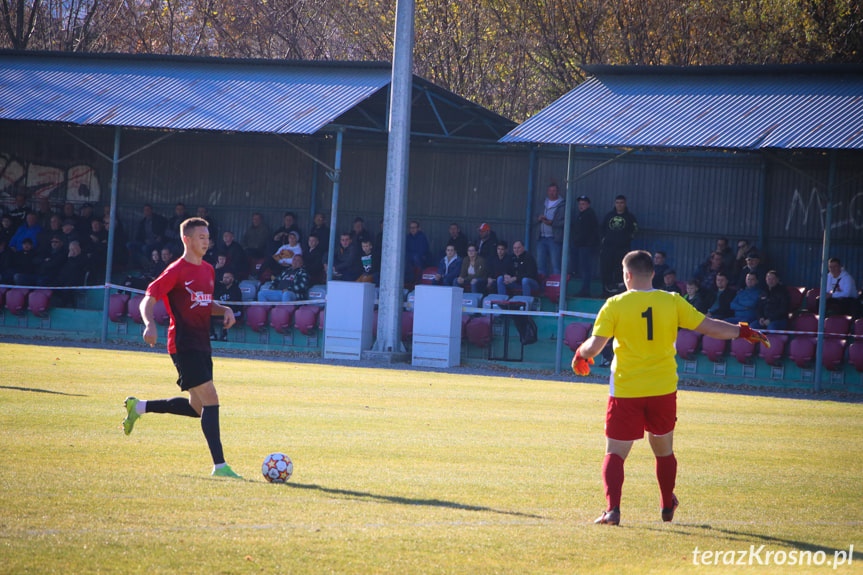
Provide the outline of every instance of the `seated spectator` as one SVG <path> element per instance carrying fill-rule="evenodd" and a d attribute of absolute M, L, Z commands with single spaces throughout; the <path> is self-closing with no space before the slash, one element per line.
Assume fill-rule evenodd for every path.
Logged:
<path fill-rule="evenodd" d="M 380 282 L 380 263 L 378 258 L 373 249 L 373 244 L 371 240 L 364 240 L 361 245 L 362 247 L 361 259 L 362 273 L 356 281 L 361 282 L 373 283 L 377 286 Z"/>
<path fill-rule="evenodd" d="M 710 303 L 702 293 L 698 281 L 694 279 L 691 279 L 686 282 L 686 289 L 687 293 L 683 296 L 685 300 L 702 313 L 706 313 Z"/>
<path fill-rule="evenodd" d="M 715 284 L 715 278 L 718 273 L 722 272 L 727 274 L 728 270 L 723 267 L 722 255 L 719 252 L 713 251 L 707 261 L 702 264 L 695 272 L 694 277 L 698 284 L 700 290 L 711 290 Z"/>
<path fill-rule="evenodd" d="M 323 248 L 317 235 L 315 234 L 310 234 L 307 240 L 307 247 L 303 252 L 305 267 L 310 277 L 310 281 L 312 285 L 324 283 L 326 280 L 325 263 L 327 259 L 327 253 Z"/>
<path fill-rule="evenodd" d="M 0 220 L 0 239 L 5 240 L 7 245 L 8 245 L 18 228 L 13 228 L 13 220 L 8 214 L 4 214 Z"/>
<path fill-rule="evenodd" d="M 477 246 L 474 244 L 469 244 L 467 250 L 467 256 L 462 262 L 460 273 L 456 281 L 456 285 L 471 293 L 485 293 L 488 276 L 488 272 L 484 258 L 479 255 Z"/>
<path fill-rule="evenodd" d="M 497 236 L 488 223 L 482 223 L 478 229 L 478 234 L 479 236 L 475 244 L 479 256 L 488 263 L 496 254 Z"/>
<path fill-rule="evenodd" d="M 498 241 L 495 255 L 488 264 L 488 275 L 486 289 L 486 293 L 493 293 L 497 291 L 498 279 L 505 275 L 513 275 L 515 270 L 513 256 L 508 251 L 508 244 L 504 241 Z"/>
<path fill-rule="evenodd" d="M 853 277 L 843 268 L 839 259 L 834 257 L 828 260 L 828 272 L 826 296 L 827 300 L 826 309 L 828 314 L 838 314 L 856 316 L 859 310 L 859 305 L 857 288 Z"/>
<path fill-rule="evenodd" d="M 537 266 L 535 259 L 525 249 L 521 241 L 517 240 L 513 242 L 513 250 L 514 256 L 513 261 L 514 275 L 505 274 L 497 278 L 497 282 L 498 294 L 503 295 L 507 294 L 507 288 L 521 286 L 523 296 L 529 297 L 534 293 L 539 293 L 539 288 Z"/>
<path fill-rule="evenodd" d="M 316 235 L 318 238 L 318 242 L 324 253 L 328 253 L 330 229 L 323 214 L 319 212 L 314 215 L 312 228 L 309 235 Z M 305 258 L 307 269 L 309 264 L 308 258 Z"/>
<path fill-rule="evenodd" d="M 167 224 L 167 220 L 159 214 L 156 214 L 150 204 L 144 204 L 142 208 L 143 217 L 139 222 L 133 239 L 127 246 L 132 255 L 134 263 L 140 265 L 143 259 L 155 249 L 160 249 L 165 241 L 165 231 Z"/>
<path fill-rule="evenodd" d="M 17 285 L 26 285 L 17 282 L 17 277 L 35 276 L 37 271 L 37 253 L 34 247 L 34 241 L 30 238 L 26 238 L 22 241 L 21 250 L 12 250 L 11 269 L 7 270 L 5 280 L 5 284 L 14 283 Z"/>
<path fill-rule="evenodd" d="M 93 279 L 95 283 L 103 283 L 107 263 L 108 235 L 108 231 L 104 229 L 102 220 L 98 218 L 92 218 L 90 224 L 90 230 L 84 253 L 88 263 L 87 266 L 93 275 Z"/>
<path fill-rule="evenodd" d="M 162 263 L 166 268 L 177 259 L 170 247 L 166 246 L 160 250 L 160 258 Z"/>
<path fill-rule="evenodd" d="M 124 285 L 135 289 L 146 290 L 150 283 L 160 275 L 166 269 L 167 265 L 163 263 L 161 256 L 161 251 L 155 249 L 151 252 L 149 260 L 144 263 L 140 275 L 129 275 L 124 282 Z"/>
<path fill-rule="evenodd" d="M 732 301 L 730 306 L 734 313 L 732 317 L 727 320 L 732 323 L 746 322 L 752 325 L 757 325 L 758 315 L 758 311 L 757 306 L 762 293 L 757 276 L 753 273 L 748 273 L 745 279 L 746 283 L 745 289 L 739 290 Z"/>
<path fill-rule="evenodd" d="M 165 235 L 166 245 L 169 245 L 173 253 L 181 253 L 183 250 L 183 245 L 180 233 L 180 226 L 188 217 L 185 206 L 182 202 L 178 202 L 175 206 L 174 210 L 174 214 L 167 222 L 165 230 Z"/>
<path fill-rule="evenodd" d="M 49 220 L 47 226 L 43 228 L 35 238 L 35 244 L 37 251 L 40 255 L 47 255 L 51 251 L 50 240 L 52 236 L 63 234 L 62 227 L 63 220 L 57 215 L 53 215 Z"/>
<path fill-rule="evenodd" d="M 333 269 L 332 278 L 336 280 L 349 281 L 354 281 L 360 276 L 362 268 L 360 258 L 359 248 L 353 242 L 350 233 L 345 232 L 340 235 L 340 244 L 337 248 L 334 253 Z"/>
<path fill-rule="evenodd" d="M 293 257 L 291 266 L 285 269 L 271 281 L 263 285 L 258 294 L 258 301 L 265 302 L 270 301 L 283 302 L 303 300 L 307 299 L 309 286 L 309 276 L 303 265 L 303 257 L 300 253 Z"/>
<path fill-rule="evenodd" d="M 357 246 L 361 246 L 365 240 L 372 241 L 372 234 L 365 228 L 363 218 L 358 216 L 353 221 L 351 235 L 353 243 Z"/>
<path fill-rule="evenodd" d="M 746 276 L 749 274 L 754 274 L 758 281 L 758 285 L 761 290 L 766 290 L 767 285 L 765 281 L 766 271 L 765 267 L 761 262 L 761 256 L 759 252 L 755 250 L 750 250 L 746 256 L 746 266 L 741 270 L 741 275 L 738 279 L 738 289 L 742 289 L 746 287 Z"/>
<path fill-rule="evenodd" d="M 203 260 L 209 263 L 215 267 L 216 263 L 218 259 L 218 250 L 216 241 L 215 237 L 211 235 L 209 239 L 209 244 L 208 249 L 204 256 L 203 255 Z"/>
<path fill-rule="evenodd" d="M 235 241 L 233 231 L 226 231 L 222 233 L 223 243 L 218 253 L 225 253 L 228 258 L 228 263 L 234 273 L 236 278 L 241 280 L 246 278 L 248 269 L 248 264 L 244 249 L 239 243 Z"/>
<path fill-rule="evenodd" d="M 114 235 L 114 242 L 112 258 L 113 265 L 118 266 L 125 266 L 127 262 L 128 251 L 125 246 L 127 245 L 127 237 L 122 226 L 115 218 Z M 111 228 L 111 220 L 110 215 L 105 215 L 102 219 L 103 227 L 106 232 L 110 234 Z"/>
<path fill-rule="evenodd" d="M 39 225 L 45 228 L 49 227 L 51 217 L 55 215 L 51 207 L 50 198 L 45 196 L 41 196 L 38 201 L 38 209 L 36 210 Z"/>
<path fill-rule="evenodd" d="M 444 258 L 440 260 L 437 271 L 432 282 L 433 285 L 453 286 L 456 282 L 461 271 L 462 259 L 457 255 L 455 246 L 451 244 L 446 247 Z"/>
<path fill-rule="evenodd" d="M 780 281 L 778 274 L 775 270 L 769 270 L 766 275 L 767 290 L 762 292 L 757 308 L 759 326 L 771 330 L 783 330 L 787 328 L 790 309 L 790 297 L 786 288 Z"/>
<path fill-rule="evenodd" d="M 292 231 L 297 233 L 298 240 L 301 238 L 300 231 L 296 221 L 296 214 L 291 211 L 285 211 L 283 218 L 283 226 L 277 230 L 273 236 L 270 251 L 276 251 L 278 247 L 288 243 L 288 236 Z"/>
<path fill-rule="evenodd" d="M 466 257 L 467 253 L 467 247 L 468 241 L 465 235 L 461 231 L 459 226 L 456 222 L 449 225 L 449 237 L 446 245 L 453 245 L 456 249 L 456 255 L 460 258 Z"/>
<path fill-rule="evenodd" d="M 90 223 L 94 216 L 94 206 L 90 203 L 84 203 L 81 207 L 77 223 L 76 230 L 82 239 L 81 245 L 82 251 L 87 240 L 90 229 Z"/>
<path fill-rule="evenodd" d="M 70 202 L 66 202 L 62 208 L 62 219 L 64 223 L 67 221 L 71 221 L 73 226 L 73 230 L 75 233 L 76 237 L 80 237 L 87 229 L 83 229 L 81 217 L 75 212 L 75 205 Z M 67 232 L 67 236 L 69 236 L 70 232 Z"/>
<path fill-rule="evenodd" d="M 677 293 L 682 295 L 679 286 L 677 285 L 677 281 L 676 270 L 670 269 L 666 270 L 663 276 L 663 284 L 659 289 L 669 292 L 673 293 Z"/>
<path fill-rule="evenodd" d="M 76 220 L 66 219 L 62 222 L 61 230 L 65 244 L 68 245 L 72 241 L 81 241 L 81 237 L 76 226 Z"/>
<path fill-rule="evenodd" d="M 237 302 L 242 301 L 242 294 L 240 290 L 239 285 L 235 280 L 234 274 L 230 271 L 225 271 L 222 276 L 221 280 L 217 281 L 214 290 L 213 299 L 231 308 L 236 319 L 240 318 L 244 308 L 236 305 L 232 306 L 226 304 L 226 302 Z M 211 316 L 210 339 L 213 340 L 227 341 L 227 331 L 224 327 L 224 320 L 223 316 L 215 316 Z"/>
<path fill-rule="evenodd" d="M 20 251 L 24 240 L 28 239 L 32 240 L 34 248 L 39 248 L 38 237 L 42 229 L 38 224 L 38 216 L 32 212 L 28 212 L 25 217 L 25 222 L 18 227 L 9 244 L 13 249 Z"/>
<path fill-rule="evenodd" d="M 36 256 L 35 261 L 36 270 L 35 274 L 29 274 L 15 273 L 15 283 L 18 285 L 23 285 L 46 286 L 55 285 L 61 268 L 67 259 L 68 249 L 66 246 L 62 235 L 55 235 L 50 239 L 51 251 L 47 256 Z M 28 217 L 35 217 L 35 214 L 28 214 Z"/>
<path fill-rule="evenodd" d="M 233 270 L 230 266 L 228 262 L 228 257 L 226 253 L 223 252 L 218 254 L 215 265 L 213 265 L 215 274 L 215 281 L 217 284 L 221 282 L 223 277 L 226 272 L 233 274 Z"/>
<path fill-rule="evenodd" d="M 716 289 L 713 295 L 713 302 L 708 309 L 707 315 L 712 318 L 724 320 L 733 316 L 734 312 L 731 308 L 731 303 L 734 299 L 735 293 L 729 286 L 729 280 L 727 274 L 719 272 L 716 276 Z"/>
<path fill-rule="evenodd" d="M 653 285 L 654 289 L 661 289 L 663 284 L 663 280 L 665 273 L 669 268 L 666 262 L 666 253 L 663 251 L 657 251 L 654 255 L 654 272 Z"/>
<path fill-rule="evenodd" d="M 263 217 L 261 213 L 257 212 L 252 214 L 252 218 L 251 225 L 244 234 L 242 243 L 245 249 L 248 258 L 262 258 L 268 251 L 269 241 L 273 234 L 268 225 L 263 221 Z M 296 239 L 299 240 L 299 234 Z"/>
<path fill-rule="evenodd" d="M 14 205 L 5 212 L 12 219 L 12 228 L 15 230 L 26 223 L 26 215 L 32 211 L 27 204 L 27 198 L 26 194 L 22 192 L 15 193 Z M 38 224 L 38 215 L 36 221 Z"/>
<path fill-rule="evenodd" d="M 66 259 L 58 271 L 57 279 L 51 284 L 56 286 L 71 287 L 84 285 L 88 268 L 88 263 L 86 257 L 81 249 L 80 242 L 72 241 L 69 245 Z M 75 290 L 56 290 L 56 301 L 58 307 L 68 307 L 74 303 Z"/>
<path fill-rule="evenodd" d="M 426 236 L 421 229 L 420 224 L 417 220 L 411 220 L 409 224 L 409 231 L 406 241 L 406 280 L 410 283 L 418 283 L 422 269 L 428 265 L 430 254 L 430 247 Z"/>

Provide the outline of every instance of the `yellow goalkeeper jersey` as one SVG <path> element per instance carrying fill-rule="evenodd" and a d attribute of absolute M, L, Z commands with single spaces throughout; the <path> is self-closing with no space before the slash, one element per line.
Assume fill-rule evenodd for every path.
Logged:
<path fill-rule="evenodd" d="M 599 312 L 592 334 L 597 336 L 614 338 L 613 348 L 615 355 L 611 368 L 610 395 L 614 397 L 645 397 L 669 394 L 676 390 L 678 382 L 675 343 L 679 326 L 693 331 L 703 320 L 704 316 L 678 294 L 658 290 L 640 291 L 630 290 L 608 299 Z"/>

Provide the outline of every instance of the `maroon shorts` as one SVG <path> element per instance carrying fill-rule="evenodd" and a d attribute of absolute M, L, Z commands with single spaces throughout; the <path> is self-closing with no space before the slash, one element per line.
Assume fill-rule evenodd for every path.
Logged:
<path fill-rule="evenodd" d="M 667 434 L 674 430 L 676 421 L 676 392 L 665 395 L 646 397 L 624 398 L 609 397 L 606 416 L 605 433 L 606 437 L 621 441 L 631 441 L 643 438 L 645 430 L 655 435 L 660 436 Z"/>

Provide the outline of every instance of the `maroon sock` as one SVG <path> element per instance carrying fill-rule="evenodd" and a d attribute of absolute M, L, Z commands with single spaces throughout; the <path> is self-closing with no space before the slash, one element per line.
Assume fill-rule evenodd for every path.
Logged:
<path fill-rule="evenodd" d="M 606 454 L 603 464 L 602 471 L 603 483 L 608 504 L 608 511 L 620 506 L 622 491 L 622 487 L 624 480 L 624 461 L 619 455 L 613 454 Z"/>
<path fill-rule="evenodd" d="M 673 492 L 676 484 L 677 462 L 675 455 L 673 453 L 667 456 L 656 457 L 656 476 L 658 481 L 661 494 L 661 508 L 670 510 L 673 506 Z"/>

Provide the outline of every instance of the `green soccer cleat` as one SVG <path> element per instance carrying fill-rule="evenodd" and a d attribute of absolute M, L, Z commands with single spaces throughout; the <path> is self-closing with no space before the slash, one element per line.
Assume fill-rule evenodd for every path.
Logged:
<path fill-rule="evenodd" d="M 214 477 L 224 477 L 229 478 L 242 479 L 242 476 L 234 472 L 229 465 L 225 464 L 225 465 L 219 468 L 214 468 L 211 474 Z"/>
<path fill-rule="evenodd" d="M 135 409 L 139 401 L 137 398 L 131 396 L 126 398 L 125 405 L 127 412 L 127 416 L 123 421 L 123 427 L 126 435 L 130 435 L 133 429 L 135 422 L 140 416 Z"/>

